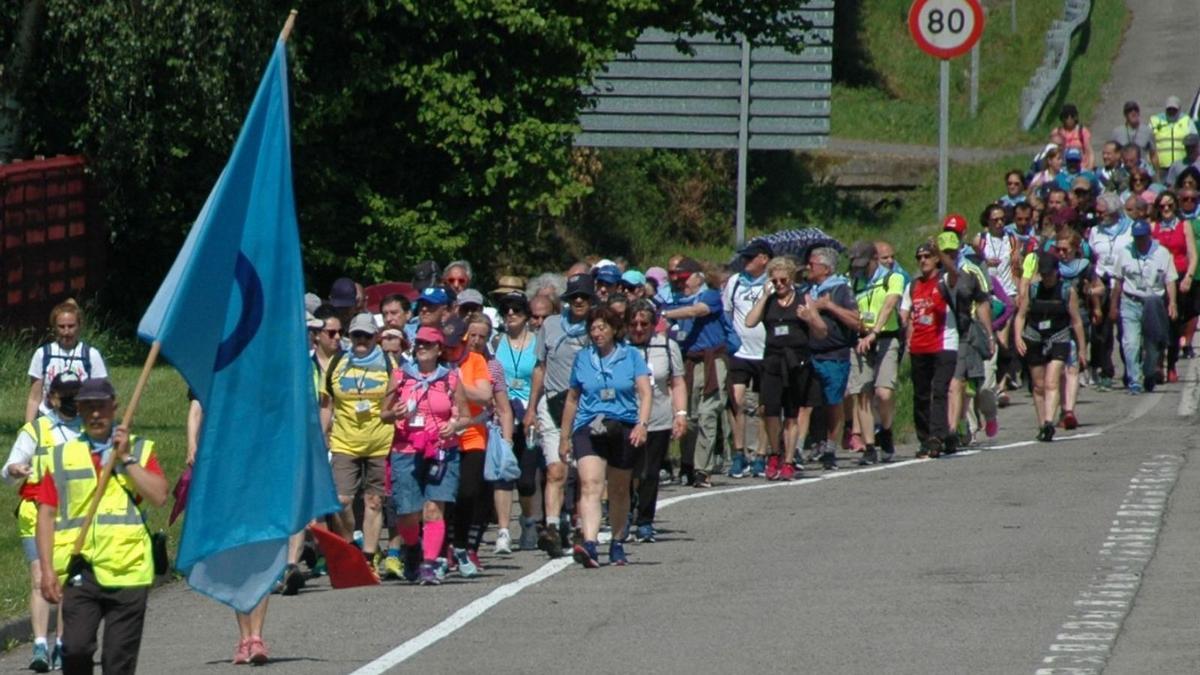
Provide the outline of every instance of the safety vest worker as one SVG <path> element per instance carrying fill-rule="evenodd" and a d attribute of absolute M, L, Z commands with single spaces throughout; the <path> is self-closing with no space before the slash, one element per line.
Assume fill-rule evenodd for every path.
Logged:
<path fill-rule="evenodd" d="M 1181 115 L 1179 109 L 1180 105 L 1178 97 L 1172 96 L 1167 99 L 1165 112 L 1153 115 L 1150 120 L 1150 126 L 1154 136 L 1159 168 L 1166 169 L 1185 156 L 1184 139 L 1189 135 L 1197 132 L 1196 126 L 1189 115 Z"/>
<path fill-rule="evenodd" d="M 104 672 L 135 673 L 149 589 L 155 573 L 151 538 L 139 503 L 143 497 L 158 507 L 166 503 L 168 487 L 154 453 L 154 442 L 129 435 L 126 429 L 113 427 L 116 405 L 115 390 L 105 377 L 83 381 L 76 397 L 84 433 L 77 439 L 54 447 L 41 461 L 42 478 L 38 495 L 37 543 L 42 570 L 42 592 L 47 601 L 63 603 L 63 672 L 91 672 L 99 623 L 105 621 L 102 663 Z M 77 562 L 72 560 L 73 549 L 110 457 L 114 471 L 101 494 Z"/>

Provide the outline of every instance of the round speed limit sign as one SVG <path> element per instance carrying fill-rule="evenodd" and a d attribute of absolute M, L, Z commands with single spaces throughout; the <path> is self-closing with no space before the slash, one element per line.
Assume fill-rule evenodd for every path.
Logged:
<path fill-rule="evenodd" d="M 941 59 L 950 59 L 966 53 L 979 41 L 984 25 L 984 14 L 979 0 L 914 0 L 908 16 L 909 29 L 918 46 L 928 54 Z"/>

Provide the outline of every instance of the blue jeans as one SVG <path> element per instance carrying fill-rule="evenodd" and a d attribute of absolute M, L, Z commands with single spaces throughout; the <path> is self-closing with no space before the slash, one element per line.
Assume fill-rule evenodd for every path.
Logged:
<path fill-rule="evenodd" d="M 1124 296 L 1120 303 L 1120 315 L 1122 332 L 1121 339 L 1122 355 L 1126 365 L 1126 376 L 1130 389 L 1141 390 L 1145 379 L 1155 375 L 1161 352 L 1162 345 L 1147 342 L 1143 347 L 1143 303 L 1126 296 Z"/>

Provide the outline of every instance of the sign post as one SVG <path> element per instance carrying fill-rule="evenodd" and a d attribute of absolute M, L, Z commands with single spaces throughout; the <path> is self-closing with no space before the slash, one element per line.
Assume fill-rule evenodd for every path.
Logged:
<path fill-rule="evenodd" d="M 949 134 L 949 60 L 970 51 L 979 41 L 984 25 L 984 12 L 979 0 L 915 0 L 910 8 L 908 19 L 910 33 L 920 49 L 940 60 L 938 185 L 938 202 L 937 207 L 939 220 L 945 217 L 947 210 Z"/>

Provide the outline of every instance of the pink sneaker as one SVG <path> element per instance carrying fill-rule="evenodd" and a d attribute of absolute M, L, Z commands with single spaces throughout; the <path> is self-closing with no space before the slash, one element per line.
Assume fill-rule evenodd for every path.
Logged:
<path fill-rule="evenodd" d="M 249 662 L 256 665 L 261 665 L 269 662 L 269 652 L 266 643 L 259 637 L 253 637 L 248 640 L 248 648 Z"/>
<path fill-rule="evenodd" d="M 849 440 L 848 449 L 854 452 L 863 452 L 866 447 L 861 433 L 851 433 Z"/>
<path fill-rule="evenodd" d="M 238 644 L 233 657 L 232 662 L 233 665 L 239 665 L 248 664 L 250 661 L 250 639 L 242 639 Z"/>
<path fill-rule="evenodd" d="M 994 438 L 997 434 L 999 429 L 998 420 L 993 419 L 985 421 L 985 433 L 988 438 Z"/>
<path fill-rule="evenodd" d="M 795 477 L 795 471 L 793 465 L 789 463 L 785 463 L 780 471 L 778 480 L 783 481 L 792 481 Z"/>
<path fill-rule="evenodd" d="M 779 455 L 770 455 L 768 459 L 766 472 L 765 476 L 768 481 L 778 480 L 780 473 L 780 465 L 781 461 Z"/>

